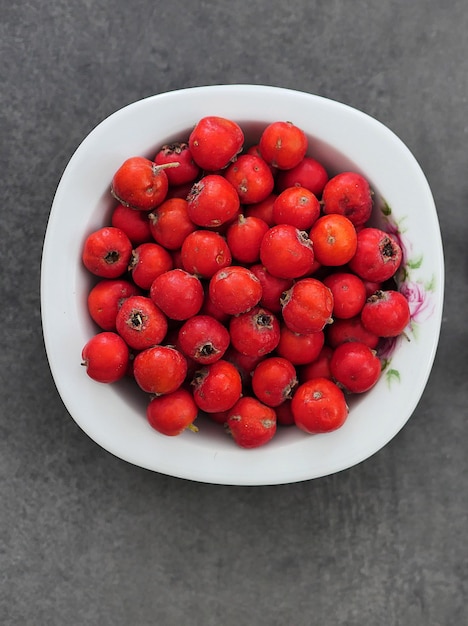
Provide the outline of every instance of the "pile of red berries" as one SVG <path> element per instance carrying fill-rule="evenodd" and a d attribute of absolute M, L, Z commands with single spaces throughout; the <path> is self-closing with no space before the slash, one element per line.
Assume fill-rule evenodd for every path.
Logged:
<path fill-rule="evenodd" d="M 278 425 L 295 425 L 307 433 L 329 432 L 342 426 L 349 413 L 345 395 L 368 392 L 381 376 L 381 363 L 376 351 L 381 338 L 401 335 L 410 320 L 409 305 L 392 280 L 402 261 L 402 249 L 391 235 L 368 224 L 373 210 L 373 194 L 367 179 L 353 171 L 330 176 L 322 163 L 307 155 L 308 141 L 304 132 L 292 123 L 278 121 L 265 127 L 256 146 L 245 146 L 244 130 L 232 120 L 212 116 L 201 119 L 186 140 L 161 147 L 153 160 L 137 155 L 126 160 L 112 178 L 111 193 L 118 203 L 112 213 L 111 223 L 90 234 L 83 245 L 82 263 L 98 279 L 88 294 L 88 311 L 99 330 L 84 347 L 81 355 L 89 377 L 109 384 L 129 375 L 148 396 L 147 419 L 153 428 L 167 435 L 176 435 L 189 428 L 200 413 L 223 425 L 238 445 L 251 449 L 272 440 Z"/>

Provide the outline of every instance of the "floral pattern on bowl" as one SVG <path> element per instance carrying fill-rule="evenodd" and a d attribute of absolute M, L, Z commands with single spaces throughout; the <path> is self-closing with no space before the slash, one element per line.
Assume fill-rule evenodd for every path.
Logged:
<path fill-rule="evenodd" d="M 410 310 L 410 322 L 404 333 L 397 337 L 392 337 L 381 340 L 377 351 L 382 363 L 382 370 L 385 374 L 388 385 L 391 385 L 393 381 L 400 381 L 400 374 L 398 370 L 391 367 L 392 357 L 395 350 L 402 341 L 418 340 L 418 326 L 430 318 L 434 312 L 435 306 L 433 295 L 436 288 L 434 276 L 424 279 L 420 274 L 419 270 L 423 268 L 424 256 L 414 252 L 412 244 L 405 235 L 404 217 L 397 221 L 393 218 L 391 209 L 385 202 L 380 210 L 384 221 L 384 229 L 397 240 L 402 250 L 402 263 L 395 277 L 395 281 L 398 289 L 407 299 Z"/>

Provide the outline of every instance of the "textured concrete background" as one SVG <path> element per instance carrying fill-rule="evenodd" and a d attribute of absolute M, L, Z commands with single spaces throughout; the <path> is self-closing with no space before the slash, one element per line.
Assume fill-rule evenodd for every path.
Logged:
<path fill-rule="evenodd" d="M 467 312 L 468 86 L 468 7 L 465 0 L 359 1 L 325 0 L 228 2 L 175 0 L 12 2 L 0 0 L 0 159 L 2 188 L 1 257 L 0 580 L 0 623 L 6 626 L 186 626 L 381 625 L 446 626 L 468 624 L 468 586 Z M 41 248 L 53 195 L 67 161 L 90 130 L 113 111 L 142 97 L 181 87 L 236 82 L 268 84 L 299 89 L 339 100 L 379 118 L 406 142 L 424 169 L 436 198 L 445 247 L 448 282 L 441 342 L 429 384 L 414 415 L 397 437 L 373 458 L 343 473 L 314 481 L 276 487 L 238 488 L 199 484 L 159 475 L 128 465 L 102 450 L 78 428 L 62 406 L 49 372 L 42 341 L 39 302 Z"/>

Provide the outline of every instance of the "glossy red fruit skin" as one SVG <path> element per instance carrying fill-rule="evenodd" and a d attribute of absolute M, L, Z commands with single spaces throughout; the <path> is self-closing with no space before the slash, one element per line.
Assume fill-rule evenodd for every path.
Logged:
<path fill-rule="evenodd" d="M 125 232 L 134 246 L 144 243 L 152 241 L 152 235 L 150 230 L 150 226 L 147 212 L 136 211 L 119 203 L 114 210 L 111 217 L 111 223 L 113 227 L 119 228 Z"/>
<path fill-rule="evenodd" d="M 165 200 L 156 210 L 148 215 L 148 221 L 150 233 L 156 242 L 171 251 L 180 249 L 186 237 L 198 227 L 191 221 L 188 215 L 186 199 L 180 198 L 171 198 Z"/>
<path fill-rule="evenodd" d="M 280 340 L 276 350 L 277 354 L 288 360 L 294 365 L 303 365 L 315 360 L 318 356 L 324 344 L 325 335 L 323 331 L 304 334 L 295 333 L 286 326 L 287 325 L 282 322 Z"/>
<path fill-rule="evenodd" d="M 131 260 L 129 266 L 134 283 L 142 289 L 149 290 L 155 278 L 173 268 L 173 260 L 171 254 L 162 246 L 153 242 L 149 242 L 138 245 L 133 251 Z"/>
<path fill-rule="evenodd" d="M 376 349 L 379 342 L 379 336 L 365 328 L 362 322 L 360 314 L 356 316 L 348 319 L 335 319 L 326 329 L 326 342 L 330 347 L 334 348 L 343 343 L 353 341 L 358 341 L 365 344 L 372 349 Z"/>
<path fill-rule="evenodd" d="M 267 223 L 269 227 L 275 226 L 275 222 L 273 218 L 273 206 L 278 194 L 272 193 L 266 199 L 261 202 L 245 206 L 243 212 L 246 217 L 256 217 L 261 219 Z"/>
<path fill-rule="evenodd" d="M 241 204 L 252 204 L 264 201 L 272 192 L 274 187 L 274 179 L 270 167 L 261 157 L 250 154 L 244 154 L 239 156 L 226 170 L 224 174 L 225 178 L 231 183 L 238 193 Z"/>
<path fill-rule="evenodd" d="M 329 179 L 329 176 L 324 166 L 318 161 L 306 155 L 299 164 L 292 169 L 279 171 L 275 179 L 275 190 L 279 193 L 290 187 L 298 186 L 306 188 L 319 198 L 321 197 L 324 188 Z"/>
<path fill-rule="evenodd" d="M 260 218 L 241 214 L 236 221 L 229 226 L 226 232 L 226 240 L 232 255 L 235 260 L 241 263 L 250 264 L 258 262 L 260 255 L 260 247 L 263 237 L 269 228 L 268 224 Z"/>
<path fill-rule="evenodd" d="M 332 381 L 325 378 L 315 378 L 302 383 L 296 390 L 291 402 L 291 407 L 296 426 L 305 432 L 311 434 L 317 434 L 331 432 L 341 427 L 347 419 L 349 411 L 344 394 L 340 388 Z"/>
<path fill-rule="evenodd" d="M 319 217 L 321 212 L 319 200 L 310 190 L 298 186 L 294 186 L 286 189 L 279 194 L 274 203 L 273 208 L 273 218 L 276 224 L 289 224 L 300 230 L 306 230 L 310 229 Z"/>
<path fill-rule="evenodd" d="M 170 186 L 177 186 L 192 182 L 197 178 L 200 173 L 200 168 L 194 161 L 188 143 L 184 142 L 175 142 L 170 144 L 164 144 L 154 158 L 155 165 L 164 165 L 168 163 L 179 163 L 178 167 L 173 168 L 169 168 L 165 170 L 168 180 Z"/>
<path fill-rule="evenodd" d="M 185 270 L 202 278 L 209 279 L 220 269 L 229 266 L 232 261 L 232 256 L 225 239 L 217 233 L 209 230 L 200 229 L 195 231 L 187 236 L 182 244 L 181 253 L 182 265 Z"/>
<path fill-rule="evenodd" d="M 116 330 L 116 316 L 122 304 L 128 297 L 141 294 L 140 289 L 134 283 L 124 279 L 102 279 L 88 292 L 87 305 L 89 313 L 94 322 L 103 330 L 112 331 Z"/>
<path fill-rule="evenodd" d="M 171 346 L 155 345 L 140 352 L 135 356 L 133 370 L 134 378 L 141 389 L 146 392 L 157 396 L 171 393 L 178 389 L 184 381 L 187 373 L 187 362 L 184 356 L 177 350 Z"/>
<path fill-rule="evenodd" d="M 314 263 L 314 254 L 310 240 L 304 231 L 300 231 L 292 225 L 286 224 L 281 224 L 271 227 L 264 236 L 260 248 L 260 260 L 269 273 L 280 278 L 288 278 L 293 279 L 303 276 L 311 271 Z"/>
<path fill-rule="evenodd" d="M 265 308 L 276 314 L 281 312 L 281 304 L 280 300 L 283 293 L 289 289 L 293 283 L 293 279 L 285 279 L 274 276 L 268 272 L 264 266 L 260 263 L 250 266 L 250 270 L 260 281 L 262 288 L 262 296 L 260 300 L 260 305 Z"/>
<path fill-rule="evenodd" d="M 200 119 L 190 134 L 189 139 L 189 146 L 193 158 L 197 165 L 204 170 L 211 171 L 217 171 L 227 167 L 230 163 L 242 149 L 244 141 L 244 133 L 238 124 L 232 120 L 217 116 L 207 116 Z"/>
<path fill-rule="evenodd" d="M 334 380 L 349 393 L 363 393 L 369 391 L 379 380 L 381 373 L 381 363 L 375 352 L 366 345 L 360 342 L 344 342 L 335 349 L 330 361 L 330 370 Z"/>
<path fill-rule="evenodd" d="M 158 166 L 152 161 L 144 157 L 137 156 L 128 158 L 114 174 L 111 185 L 111 193 L 118 201 L 125 206 L 136 210 L 149 211 L 153 209 L 163 202 L 167 194 L 169 184 L 167 175 L 163 166 Z"/>
<path fill-rule="evenodd" d="M 338 213 L 348 218 L 356 227 L 363 226 L 369 219 L 372 213 L 373 205 L 373 196 L 372 191 L 368 182 L 364 177 L 357 173 L 353 172 L 342 172 L 329 179 L 323 190 L 322 197 L 323 210 L 324 214 Z"/>
<path fill-rule="evenodd" d="M 333 352 L 333 348 L 327 345 L 324 345 L 317 358 L 313 361 L 298 368 L 298 375 L 300 384 L 315 378 L 326 378 L 332 381 L 332 377 L 330 369 L 330 362 Z"/>
<path fill-rule="evenodd" d="M 237 401 L 241 397 L 242 391 L 242 382 L 241 377 L 236 367 L 231 363 L 223 359 L 220 359 L 215 362 L 202 368 L 196 372 L 192 382 L 194 401 L 200 409 L 208 413 L 216 413 L 229 410 Z"/>
<path fill-rule="evenodd" d="M 179 330 L 178 335 L 178 345 L 184 354 L 198 363 L 207 365 L 215 362 L 224 356 L 230 344 L 230 336 L 228 331 L 224 325 L 215 318 L 208 315 L 195 315 L 186 321 Z"/>
<path fill-rule="evenodd" d="M 364 280 L 380 283 L 387 281 L 395 275 L 401 264 L 403 255 L 401 247 L 395 239 L 384 231 L 380 229 L 371 227 L 366 227 L 357 232 L 357 246 L 355 254 L 349 263 L 349 268 Z"/>
<path fill-rule="evenodd" d="M 137 350 L 143 350 L 162 342 L 166 335 L 168 327 L 167 318 L 148 296 L 131 296 L 124 301 L 121 306 L 116 317 L 116 328 L 119 335 L 123 338 L 130 348 Z"/>
<path fill-rule="evenodd" d="M 245 312 L 257 305 L 262 295 L 262 287 L 260 282 L 256 276 L 247 268 L 243 266 L 232 265 L 217 271 L 210 280 L 209 285 L 209 295 L 213 303 L 222 311 L 230 315 L 237 315 Z"/>
<path fill-rule="evenodd" d="M 409 324 L 411 319 L 409 304 L 405 297 L 400 292 L 393 290 L 378 290 L 368 299 L 361 312 L 361 320 L 364 327 L 370 332 L 378 335 L 381 337 L 395 337 L 401 334 Z"/>
<path fill-rule="evenodd" d="M 282 299 L 282 312 L 284 322 L 288 328 L 294 332 L 301 334 L 315 333 L 323 330 L 325 326 L 332 322 L 333 300 L 332 291 L 319 280 L 314 278 L 302 278 L 295 283 L 284 295 Z"/>
<path fill-rule="evenodd" d="M 274 314 L 260 306 L 256 306 L 248 312 L 232 317 L 229 324 L 229 330 L 231 338 L 231 344 L 236 350 L 246 356 L 253 357 L 258 357 L 265 356 L 276 348 L 279 342 L 280 336 L 280 324 L 278 319 Z"/>
<path fill-rule="evenodd" d="M 127 345 L 119 335 L 113 332 L 105 331 L 96 334 L 86 343 L 82 350 L 82 364 L 86 369 L 88 376 L 97 382 L 106 383 L 112 383 L 122 379 L 125 375 L 128 367 L 129 359 L 129 350 Z"/>
<path fill-rule="evenodd" d="M 130 240 L 123 230 L 113 227 L 104 227 L 92 232 L 86 239 L 82 251 L 82 261 L 87 270 L 96 276 L 103 278 L 117 278 L 123 275 L 127 270 L 130 260 L 132 252 L 132 244 Z"/>
<path fill-rule="evenodd" d="M 255 398 L 248 396 L 241 397 L 228 413 L 226 424 L 227 431 L 232 437 L 235 443 L 242 448 L 251 449 L 259 447 L 269 442 L 274 436 L 277 430 L 277 426 L 276 413 L 274 409 L 265 405 Z"/>
<path fill-rule="evenodd" d="M 308 141 L 304 131 L 291 122 L 278 121 L 270 124 L 263 130 L 259 143 L 259 150 L 261 155 L 267 163 L 281 170 L 291 169 L 299 164 L 305 156 L 308 145 Z"/>
<path fill-rule="evenodd" d="M 176 268 L 168 271 L 161 274 L 152 282 L 149 293 L 150 297 L 153 301 L 162 311 L 167 317 L 173 320 L 184 321 L 197 314 L 200 310 L 203 304 L 204 298 L 204 290 L 201 282 L 195 275 L 191 274 L 180 268 Z"/>
<path fill-rule="evenodd" d="M 236 190 L 231 183 L 222 176 L 217 174 L 208 174 L 194 184 L 187 198 L 187 209 L 189 218 L 197 225 L 203 227 L 218 227 L 228 222 L 237 215 L 240 205 L 239 197 Z"/>
<path fill-rule="evenodd" d="M 323 279 L 323 283 L 332 291 L 334 301 L 333 314 L 333 318 L 348 319 L 359 315 L 366 301 L 366 287 L 361 279 L 356 275 L 349 272 L 339 272 L 331 274 Z"/>
<path fill-rule="evenodd" d="M 277 407 L 285 401 L 291 398 L 293 392 L 298 382 L 295 368 L 291 362 L 284 358 L 276 356 L 272 356 L 261 361 L 254 370 L 252 378 L 252 388 L 254 393 L 258 400 L 271 407 Z"/>
<path fill-rule="evenodd" d="M 167 436 L 177 436 L 187 429 L 196 430 L 198 429 L 192 426 L 198 415 L 198 409 L 190 392 L 183 388 L 179 388 L 173 392 L 168 394 L 152 398 L 147 408 L 147 418 L 149 423 L 156 431 Z"/>

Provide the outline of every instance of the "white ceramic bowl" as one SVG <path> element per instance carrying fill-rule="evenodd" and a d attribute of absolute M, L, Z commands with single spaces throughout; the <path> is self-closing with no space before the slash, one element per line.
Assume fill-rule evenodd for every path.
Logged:
<path fill-rule="evenodd" d="M 135 465 L 169 475 L 203 482 L 236 485 L 261 485 L 294 482 L 320 477 L 351 467 L 376 453 L 396 435 L 412 414 L 425 388 L 436 352 L 442 316 L 444 281 L 443 252 L 435 205 L 426 178 L 411 152 L 389 129 L 368 115 L 335 101 L 305 93 L 273 87 L 246 85 L 223 85 L 180 90 L 153 96 L 121 109 L 100 123 L 79 146 L 66 168 L 55 194 L 44 244 L 42 264 L 41 297 L 44 339 L 53 377 L 64 404 L 75 421 L 97 443 L 111 453 Z M 283 428 L 267 446 L 253 450 L 239 449 L 217 424 L 207 424 L 197 433 L 187 431 L 173 439 L 159 434 L 148 425 L 145 415 L 147 399 L 131 380 L 111 385 L 93 382 L 80 364 L 82 347 L 97 330 L 87 314 L 86 299 L 92 280 L 80 261 L 83 242 L 88 234 L 108 222 L 115 203 L 109 195 L 109 184 L 115 171 L 127 157 L 140 154 L 151 156 L 161 144 L 186 137 L 196 121 L 207 114 L 235 119 L 246 132 L 247 141 L 255 142 L 266 123 L 289 119 L 306 132 L 310 141 L 309 154 L 322 161 L 331 173 L 350 168 L 366 175 L 376 193 L 375 221 L 398 233 L 406 255 L 402 287 L 411 303 L 412 330 L 388 349 L 388 364 L 378 384 L 369 392 L 352 400 L 349 418 L 343 427 L 333 433 L 310 436 L 293 427 Z"/>

